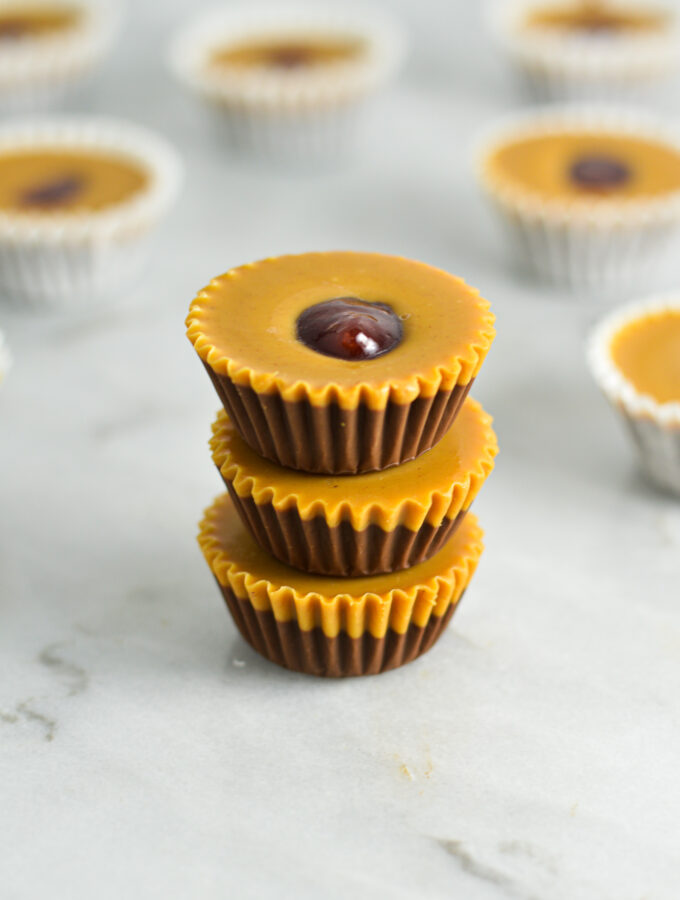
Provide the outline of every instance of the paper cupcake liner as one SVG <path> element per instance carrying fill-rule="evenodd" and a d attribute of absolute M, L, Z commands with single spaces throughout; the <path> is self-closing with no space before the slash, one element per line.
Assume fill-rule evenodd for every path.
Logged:
<path fill-rule="evenodd" d="M 4 42 L 0 59 L 0 112 L 28 112 L 44 109 L 57 103 L 91 74 L 106 54 L 117 32 L 120 18 L 115 6 L 107 0 L 74 0 L 72 5 L 82 11 L 82 21 L 60 33 L 22 40 L 14 43 Z"/>
<path fill-rule="evenodd" d="M 306 168 L 311 164 L 321 167 L 345 160 L 355 151 L 371 107 L 371 100 L 363 99 L 346 106 L 297 114 L 268 112 L 261 114 L 247 110 L 214 109 L 212 117 L 213 129 L 218 141 L 228 144 L 243 157 L 272 162 L 281 162 L 289 166 L 301 165 Z"/>
<path fill-rule="evenodd" d="M 619 412 L 633 440 L 642 469 L 650 480 L 661 489 L 680 495 L 680 402 L 659 404 L 650 396 L 638 393 L 633 384 L 624 377 L 613 361 L 610 350 L 612 339 L 626 324 L 647 314 L 668 309 L 680 309 L 680 297 L 677 293 L 658 296 L 627 306 L 608 317 L 593 331 L 588 348 L 588 360 L 595 380 L 615 410 Z"/>
<path fill-rule="evenodd" d="M 548 29 L 528 30 L 521 25 L 527 12 L 543 5 L 535 0 L 512 0 L 492 8 L 490 25 L 498 43 L 521 75 L 527 89 L 534 98 L 543 101 L 582 102 L 615 102 L 635 100 L 640 101 L 661 82 L 670 78 L 677 69 L 680 58 L 680 33 L 677 12 L 670 4 L 651 4 L 656 8 L 662 8 L 672 17 L 669 27 L 657 35 L 617 35 L 613 38 L 603 39 L 591 35 L 557 34 Z M 635 0 L 635 11 L 643 10 L 646 3 Z"/>
<path fill-rule="evenodd" d="M 0 127 L 0 149 L 30 147 L 68 148 L 113 153 L 133 159 L 148 171 L 149 183 L 130 199 L 101 211 L 44 215 L 31 213 L 0 212 L 0 293 L 3 299 L 24 307 L 63 309 L 87 306 L 115 295 L 134 280 L 146 261 L 153 230 L 174 202 L 181 180 L 181 163 L 175 151 L 165 140 L 136 125 L 111 119 L 62 117 L 58 119 L 39 119 L 11 123 Z"/>
<path fill-rule="evenodd" d="M 476 568 L 483 549 L 482 532 L 474 516 L 470 515 L 450 542 L 434 557 L 412 570 L 397 583 L 388 576 L 358 579 L 314 578 L 265 559 L 258 565 L 257 555 L 249 548 L 239 554 L 248 561 L 245 566 L 233 554 L 233 544 L 224 543 L 221 527 L 236 514 L 226 494 L 222 496 L 207 510 L 200 527 L 199 545 L 245 638 L 270 659 L 292 669 L 319 675 L 366 674 L 403 664 L 431 644 L 462 597 Z M 339 584 L 344 592 L 336 593 Z"/>
<path fill-rule="evenodd" d="M 228 588 L 217 582 L 234 621 L 243 638 L 260 654 L 275 664 L 293 671 L 321 677 L 347 677 L 379 674 L 409 663 L 429 650 L 441 636 L 462 599 L 449 606 L 442 616 L 432 615 L 425 626 L 411 624 L 403 634 L 389 629 L 385 635 L 377 638 L 366 632 L 358 638 L 351 638 L 344 631 L 333 637 L 327 637 L 319 627 L 304 632 L 294 621 L 279 622 L 271 612 L 258 611 L 246 600 L 241 600 Z"/>
<path fill-rule="evenodd" d="M 354 142 L 364 101 L 386 83 L 398 68 L 404 53 L 403 36 L 394 23 L 374 13 L 362 11 L 360 18 L 341 10 L 277 7 L 253 9 L 243 8 L 211 13 L 181 32 L 171 48 L 170 62 L 179 79 L 209 103 L 221 129 L 236 146 L 252 155 L 290 160 L 335 158 L 348 150 Z M 308 70 L 282 73 L 253 70 L 229 72 L 211 70 L 207 65 L 211 52 L 226 43 L 253 38 L 286 35 L 312 35 L 322 33 L 356 36 L 367 43 L 360 58 L 319 70 Z"/>
<path fill-rule="evenodd" d="M 216 374 L 208 363 L 204 364 L 226 412 L 235 424 L 244 440 L 260 455 L 280 465 L 310 473 L 355 474 L 383 469 L 413 459 L 436 444 L 451 426 L 471 387 L 473 380 L 403 404 L 389 401 L 383 409 L 371 409 L 365 401 L 353 409 L 343 409 L 335 402 L 317 406 L 307 400 L 287 401 L 278 393 L 258 393 L 250 387 L 235 383 L 228 376 Z"/>
<path fill-rule="evenodd" d="M 545 132 L 593 129 L 594 134 L 608 131 L 659 140 L 680 150 L 680 129 L 659 118 L 634 110 L 602 106 L 564 106 L 517 114 L 497 127 L 481 141 L 476 156 L 477 175 L 483 188 L 499 212 L 515 251 L 539 276 L 558 285 L 565 285 L 577 290 L 611 290 L 641 282 L 652 274 L 656 277 L 667 268 L 674 243 L 680 234 L 680 192 L 673 192 L 661 198 L 633 200 L 578 200 L 567 202 L 556 199 L 545 199 L 520 188 L 491 171 L 489 160 L 496 148 L 509 140 Z"/>

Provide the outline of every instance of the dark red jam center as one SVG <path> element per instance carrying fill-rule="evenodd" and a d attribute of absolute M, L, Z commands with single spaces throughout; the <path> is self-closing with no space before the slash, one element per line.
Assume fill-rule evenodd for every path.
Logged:
<path fill-rule="evenodd" d="M 593 154 L 576 159 L 569 170 L 570 178 L 577 186 L 586 190 L 598 192 L 614 189 L 623 185 L 630 179 L 632 173 L 627 165 L 613 157 Z"/>
<path fill-rule="evenodd" d="M 0 21 L 0 40 L 12 40 L 20 38 L 27 34 L 30 30 L 30 25 L 26 20 L 19 17 L 7 18 Z"/>
<path fill-rule="evenodd" d="M 313 55 L 307 47 L 300 45 L 301 46 L 290 45 L 270 50 L 268 57 L 268 64 L 273 67 L 283 69 L 291 69 L 303 67 L 310 64 Z"/>
<path fill-rule="evenodd" d="M 21 196 L 21 201 L 24 206 L 31 207 L 49 208 L 58 206 L 71 200 L 85 187 L 84 179 L 77 175 L 67 175 L 55 178 L 36 185 L 25 191 Z"/>
<path fill-rule="evenodd" d="M 608 18 L 606 15 L 598 17 L 597 13 L 593 13 L 592 15 L 585 17 L 579 22 L 577 26 L 579 30 L 588 33 L 606 35 L 611 35 L 615 34 L 621 30 L 621 24 L 612 18 Z"/>
<path fill-rule="evenodd" d="M 614 23 L 608 22 L 593 23 L 595 22 L 582 26 L 582 30 L 588 34 L 609 36 L 618 33 L 620 27 Z"/>
<path fill-rule="evenodd" d="M 368 360 L 384 355 L 399 345 L 403 336 L 402 322 L 388 304 L 365 301 L 355 297 L 340 297 L 318 303 L 303 311 L 297 321 L 297 338 L 308 347 L 321 354 L 347 360 Z"/>

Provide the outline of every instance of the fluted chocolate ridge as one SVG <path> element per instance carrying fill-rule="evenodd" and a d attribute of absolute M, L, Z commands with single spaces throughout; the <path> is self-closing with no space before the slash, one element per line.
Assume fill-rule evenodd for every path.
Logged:
<path fill-rule="evenodd" d="M 355 530 L 350 521 L 343 521 L 336 526 L 330 526 L 322 515 L 303 520 L 296 507 L 278 511 L 272 503 L 257 504 L 252 497 L 239 497 L 231 484 L 226 482 L 232 500 L 242 520 L 262 548 L 284 563 L 306 572 L 323 575 L 349 577 L 375 575 L 402 570 L 424 561 L 437 552 L 454 533 L 463 520 L 467 510 L 463 510 L 454 518 L 445 518 L 438 527 L 426 522 L 415 532 L 401 524 L 389 532 L 374 524 L 360 531 Z"/>
<path fill-rule="evenodd" d="M 323 474 L 356 474 L 384 469 L 413 459 L 436 444 L 451 426 L 474 380 L 449 390 L 440 390 L 431 396 L 419 396 L 411 402 L 402 404 L 391 401 L 382 409 L 372 409 L 363 402 L 353 409 L 344 409 L 334 402 L 317 407 L 308 401 L 285 401 L 279 393 L 260 393 L 248 386 L 237 384 L 225 375 L 218 374 L 205 362 L 206 369 L 225 409 L 243 438 L 256 453 L 280 465 L 307 472 Z"/>
<path fill-rule="evenodd" d="M 276 619 L 271 611 L 257 611 L 248 600 L 237 598 L 231 589 L 217 582 L 237 627 L 245 640 L 259 653 L 272 662 L 296 672 L 325 677 L 341 677 L 379 674 L 406 664 L 429 650 L 443 633 L 459 603 L 449 606 L 442 616 L 431 615 L 425 627 L 411 623 L 404 634 L 389 629 L 383 637 L 377 638 L 367 631 L 357 638 L 352 638 L 343 631 L 330 638 L 318 627 L 304 632 L 294 620 L 282 622 Z"/>

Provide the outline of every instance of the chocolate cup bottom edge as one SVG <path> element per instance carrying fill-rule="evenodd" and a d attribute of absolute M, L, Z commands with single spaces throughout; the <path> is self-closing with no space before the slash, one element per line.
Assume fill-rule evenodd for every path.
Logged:
<path fill-rule="evenodd" d="M 249 601 L 239 598 L 227 587 L 218 583 L 223 597 L 241 635 L 257 652 L 275 664 L 296 672 L 323 677 L 347 677 L 379 674 L 409 663 L 429 650 L 443 633 L 460 602 L 450 605 L 443 616 L 432 615 L 424 628 L 411 623 L 406 632 L 402 635 L 389 628 L 384 638 L 377 638 L 366 631 L 360 638 L 351 638 L 344 632 L 333 638 L 327 637 L 319 627 L 306 631 L 301 630 L 295 621 L 278 622 L 271 611 L 257 611 Z"/>

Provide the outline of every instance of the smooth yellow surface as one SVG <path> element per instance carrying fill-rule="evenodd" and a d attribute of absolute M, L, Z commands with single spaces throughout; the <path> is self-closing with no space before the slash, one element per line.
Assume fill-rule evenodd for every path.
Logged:
<path fill-rule="evenodd" d="M 57 4 L 10 4 L 6 6 L 0 6 L 0 48 L 3 41 L 18 40 L 30 37 L 38 37 L 47 36 L 70 28 L 77 24 L 82 17 L 82 13 L 78 8 L 66 5 Z"/>
<path fill-rule="evenodd" d="M 200 357 L 215 370 L 262 393 L 281 392 L 286 400 L 308 399 L 319 406 L 336 399 L 344 408 L 355 408 L 362 399 L 372 408 L 383 408 L 389 398 L 402 403 L 468 382 L 478 372 L 494 334 L 488 303 L 460 279 L 438 269 L 406 259 L 367 253 L 331 252 L 279 257 L 237 268 L 216 279 L 193 300 L 187 321 L 188 335 Z M 376 359 L 347 361 L 319 354 L 296 339 L 296 321 L 304 309 L 318 302 L 345 296 L 389 304 L 403 322 L 403 340 L 395 349 Z"/>
<path fill-rule="evenodd" d="M 475 570 L 483 549 L 482 532 L 475 517 L 470 513 L 443 548 L 426 562 L 397 573 L 362 578 L 335 578 L 306 574 L 281 563 L 262 550 L 242 524 L 228 496 L 224 494 L 208 509 L 199 534 L 199 543 L 210 568 L 220 584 L 227 586 L 241 599 L 247 599 L 257 610 L 272 611 L 278 621 L 296 621 L 304 631 L 320 626 L 328 637 L 333 637 L 344 630 L 352 637 L 358 637 L 367 630 L 376 637 L 383 637 L 388 627 L 403 634 L 411 623 L 424 627 L 431 615 L 443 615 L 449 606 L 458 602 Z"/>
<path fill-rule="evenodd" d="M 452 518 L 470 505 L 493 466 L 497 445 L 490 418 L 478 403 L 468 397 L 452 426 L 438 444 L 415 460 L 381 471 L 351 476 L 332 476 L 309 474 L 281 467 L 258 456 L 242 439 L 225 413 L 221 411 L 213 428 L 213 460 L 240 497 L 251 497 L 260 505 L 271 503 L 279 510 L 297 508 L 302 518 L 308 520 L 321 515 L 332 528 L 342 521 L 350 521 L 355 530 L 360 531 L 373 524 L 390 531 L 400 524 L 416 532 L 425 521 L 437 528 L 446 517 Z"/>
<path fill-rule="evenodd" d="M 56 212 L 86 212 L 99 210 L 126 200 L 144 187 L 148 180 L 148 175 L 141 167 L 126 159 L 86 152 L 41 149 L 0 152 L 0 210 L 5 211 L 50 215 Z M 56 180 L 71 176 L 82 177 L 85 182 L 83 190 L 60 203 L 43 207 L 22 203 L 23 194 Z"/>
<path fill-rule="evenodd" d="M 660 10 L 620 6 L 614 3 L 583 0 L 584 2 L 539 5 L 529 12 L 525 20 L 525 25 L 530 28 L 549 28 L 561 31 L 594 32 L 601 30 L 605 32 L 646 33 L 663 30 L 669 23 L 669 16 Z"/>
<path fill-rule="evenodd" d="M 288 35 L 280 38 L 267 38 L 232 44 L 216 49 L 210 57 L 210 65 L 219 68 L 236 68 L 240 69 L 261 68 L 296 71 L 300 68 L 314 68 L 348 62 L 358 57 L 364 49 L 364 43 L 356 39 L 328 36 Z"/>
<path fill-rule="evenodd" d="M 507 142 L 493 153 L 488 161 L 489 171 L 503 181 L 546 198 L 604 200 L 614 198 L 646 198 L 657 197 L 680 189 L 680 152 L 668 145 L 652 140 L 610 133 L 575 132 L 535 135 Z M 610 157 L 625 164 L 631 171 L 631 176 L 624 184 L 598 192 L 580 187 L 569 178 L 570 168 L 577 159 L 590 155 Z"/>
<path fill-rule="evenodd" d="M 611 354 L 614 362 L 626 379 L 631 382 L 638 392 L 650 396 L 659 403 L 680 402 L 680 309 L 652 313 L 629 323 L 616 333 L 611 344 Z"/>

